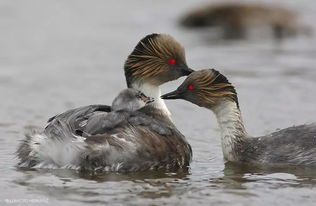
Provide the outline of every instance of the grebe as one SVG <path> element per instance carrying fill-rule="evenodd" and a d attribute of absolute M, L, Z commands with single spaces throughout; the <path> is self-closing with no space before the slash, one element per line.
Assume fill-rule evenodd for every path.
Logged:
<path fill-rule="evenodd" d="M 146 105 L 153 102 L 154 99 L 145 95 L 141 92 L 132 88 L 122 90 L 117 97 L 113 100 L 112 105 L 112 111 L 108 113 L 102 112 L 95 112 L 91 113 L 87 120 L 81 122 L 79 126 L 83 128 L 80 130 L 85 132 L 88 136 L 92 134 L 101 134 L 105 132 L 110 130 L 118 125 L 128 118 L 133 112 L 138 110 L 142 108 Z M 78 134 L 78 129 L 77 132 Z M 86 134 L 81 134 L 84 135 Z"/>
<path fill-rule="evenodd" d="M 308 28 L 303 26 L 298 23 L 298 18 L 296 13 L 286 8 L 270 5 L 247 3 L 237 3 L 218 3 L 207 5 L 192 11 L 181 19 L 181 24 L 186 27 L 193 28 L 212 27 L 221 29 L 225 38 L 244 38 L 251 29 L 261 28 L 263 29 L 268 28 L 273 32 L 274 37 L 279 38 L 295 35 L 299 33 L 307 32 Z"/>
<path fill-rule="evenodd" d="M 92 121 L 88 124 L 87 120 L 96 114 L 105 116 L 112 111 L 112 107 L 105 105 L 90 105 L 66 111 L 49 119 L 48 124 L 43 131 L 34 131 L 26 135 L 26 139 L 22 141 L 17 151 L 17 156 L 19 160 L 18 166 L 30 168 L 69 168 L 83 170 L 92 170 L 126 172 L 159 169 L 175 170 L 188 167 L 192 156 L 191 148 L 184 137 L 177 129 L 172 122 L 169 111 L 161 98 L 160 85 L 189 74 L 193 71 L 186 64 L 184 48 L 171 36 L 164 34 L 150 34 L 143 38 L 136 46 L 127 59 L 124 66 L 126 80 L 128 88 L 133 88 L 156 100 L 136 111 L 119 124 L 110 129 L 102 127 L 102 122 Z"/>
<path fill-rule="evenodd" d="M 293 165 L 316 166 L 316 124 L 303 125 L 290 127 L 261 137 L 250 137 L 246 131 L 241 117 L 241 113 L 239 108 L 237 94 L 233 85 L 227 79 L 224 75 L 213 69 L 207 69 L 194 72 L 174 91 L 162 96 L 163 99 L 183 99 L 191 102 L 201 107 L 207 108 L 211 110 L 215 113 L 221 132 L 221 144 L 224 157 L 227 161 L 265 165 L 279 166 L 286 165 Z"/>

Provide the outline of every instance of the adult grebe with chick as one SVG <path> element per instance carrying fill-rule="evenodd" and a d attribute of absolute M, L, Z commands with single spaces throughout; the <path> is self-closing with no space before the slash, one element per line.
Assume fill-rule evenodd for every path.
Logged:
<path fill-rule="evenodd" d="M 153 97 L 155 101 L 127 115 L 125 120 L 121 120 L 109 127 L 97 120 L 107 119 L 107 115 L 112 111 L 111 107 L 106 105 L 92 105 L 70 110 L 49 119 L 48 124 L 43 131 L 35 131 L 27 135 L 20 145 L 17 151 L 17 156 L 19 160 L 18 166 L 30 168 L 68 168 L 86 170 L 115 171 L 121 172 L 140 171 L 155 169 L 165 169 L 169 170 L 186 169 L 191 160 L 192 154 L 191 148 L 184 137 L 177 129 L 172 122 L 169 111 L 161 97 L 159 86 L 167 82 L 189 74 L 193 71 L 186 64 L 184 48 L 171 36 L 164 34 L 151 34 L 143 38 L 128 57 L 124 66 L 126 80 L 128 88 L 134 88 L 149 97 Z"/>

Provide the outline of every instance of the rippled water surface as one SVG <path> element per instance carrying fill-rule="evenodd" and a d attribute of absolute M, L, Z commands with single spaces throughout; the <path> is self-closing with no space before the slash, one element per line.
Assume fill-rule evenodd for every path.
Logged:
<path fill-rule="evenodd" d="M 279 42 L 269 39 L 254 38 L 246 41 L 227 41 L 210 39 L 206 32 L 201 33 L 180 28 L 176 23 L 181 14 L 205 2 L 201 0 L 189 1 L 176 0 L 172 1 L 125 1 L 121 0 L 101 1 L 22 1 L 0 0 L 0 93 L 1 97 L 0 122 L 0 176 L 1 182 L 0 205 L 12 204 L 21 205 L 83 205 L 87 204 L 102 205 L 197 205 L 316 205 L 316 170 L 299 168 L 261 169 L 224 164 L 220 146 L 218 126 L 212 113 L 189 103 L 180 100 L 167 102 L 177 126 L 187 137 L 193 148 L 194 156 L 189 173 L 160 173 L 154 172 L 126 174 L 111 174 L 91 176 L 65 170 L 19 170 L 14 167 L 17 161 L 13 156 L 19 140 L 23 139 L 25 130 L 31 127 L 43 127 L 47 119 L 53 115 L 74 107 L 99 103 L 110 104 L 117 92 L 125 87 L 124 77 L 122 68 L 127 55 L 142 37 L 151 32 L 169 33 L 184 45 L 189 66 L 196 69 L 207 68 L 216 68 L 224 73 L 236 86 L 239 96 L 243 117 L 249 133 L 255 135 L 262 135 L 280 128 L 316 121 L 316 45 L 314 36 L 294 38 Z M 280 2 L 298 11 L 306 24 L 311 25 L 316 32 L 316 3 L 312 0 L 284 1 Z M 171 91 L 184 80 L 183 79 L 162 86 L 163 92 Z"/>

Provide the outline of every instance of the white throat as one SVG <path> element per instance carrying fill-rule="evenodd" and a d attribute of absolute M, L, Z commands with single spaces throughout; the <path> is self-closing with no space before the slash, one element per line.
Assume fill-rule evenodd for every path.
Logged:
<path fill-rule="evenodd" d="M 155 98 L 154 99 L 154 102 L 150 104 L 154 107 L 160 110 L 166 115 L 170 118 L 171 114 L 166 105 L 163 99 L 160 98 L 161 94 L 160 87 L 149 83 L 143 83 L 135 82 L 137 83 L 132 83 L 132 88 L 136 89 L 144 93 L 146 96 Z"/>
<path fill-rule="evenodd" d="M 232 161 L 236 160 L 235 146 L 242 142 L 247 136 L 241 117 L 240 111 L 235 102 L 228 100 L 224 100 L 214 107 L 212 109 L 216 116 L 221 132 L 221 141 L 223 154 L 225 159 Z"/>

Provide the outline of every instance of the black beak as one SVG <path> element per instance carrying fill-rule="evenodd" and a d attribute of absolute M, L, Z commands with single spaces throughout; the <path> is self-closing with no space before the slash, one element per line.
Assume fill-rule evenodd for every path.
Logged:
<path fill-rule="evenodd" d="M 193 71 L 194 73 L 194 70 L 187 67 L 182 70 L 183 71 L 183 75 L 187 76 L 190 75 Z"/>
<path fill-rule="evenodd" d="M 183 97 L 183 93 L 178 91 L 179 90 L 175 90 L 175 91 L 165 94 L 160 97 L 163 99 L 182 99 Z"/>

